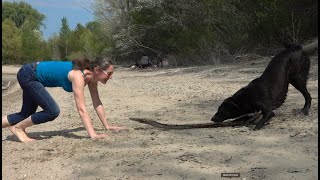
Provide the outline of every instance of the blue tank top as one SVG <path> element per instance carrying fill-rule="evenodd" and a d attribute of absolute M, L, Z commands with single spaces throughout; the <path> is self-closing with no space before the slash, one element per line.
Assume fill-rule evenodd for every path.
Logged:
<path fill-rule="evenodd" d="M 72 84 L 68 79 L 68 74 L 72 69 L 72 62 L 64 61 L 43 61 L 38 64 L 36 70 L 36 76 L 40 83 L 41 83 L 46 87 L 62 87 L 65 91 L 70 92 L 72 92 Z"/>

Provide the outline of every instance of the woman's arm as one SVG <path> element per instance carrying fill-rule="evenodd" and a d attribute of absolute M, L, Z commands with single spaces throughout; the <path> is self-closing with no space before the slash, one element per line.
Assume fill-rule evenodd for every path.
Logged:
<path fill-rule="evenodd" d="M 103 105 L 100 99 L 97 87 L 98 83 L 96 82 L 90 82 L 88 85 L 88 86 L 91 96 L 93 104 L 93 106 L 100 120 L 106 129 L 111 130 L 117 130 L 124 129 L 126 128 L 114 126 L 110 126 L 107 122 Z"/>
<path fill-rule="evenodd" d="M 76 104 L 77 109 L 83 124 L 87 131 L 88 135 L 92 138 L 103 138 L 107 136 L 106 134 L 97 134 L 94 129 L 92 123 L 85 106 L 84 91 L 84 87 L 85 83 L 84 80 L 83 75 L 80 71 L 74 70 L 69 74 L 69 78 L 72 82 L 72 87 Z"/>

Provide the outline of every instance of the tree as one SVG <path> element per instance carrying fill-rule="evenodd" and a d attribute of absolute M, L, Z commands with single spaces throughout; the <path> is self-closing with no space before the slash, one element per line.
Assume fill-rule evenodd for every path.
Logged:
<path fill-rule="evenodd" d="M 159 56 L 167 56 L 174 57 L 177 65 L 206 64 L 220 62 L 220 59 L 230 59 L 231 55 L 252 51 L 258 46 L 262 47 L 271 46 L 275 47 L 280 46 L 283 39 L 291 39 L 300 42 L 316 36 L 318 31 L 317 16 L 317 11 L 318 1 L 314 0 L 290 0 L 286 1 L 276 0 L 271 1 L 263 0 L 248 0 L 244 1 L 234 0 L 193 0 L 189 1 L 183 0 L 150 0 L 146 1 L 128 0 L 104 0 L 102 1 L 95 1 L 94 10 L 96 18 L 105 32 L 105 34 L 111 41 L 113 46 L 110 52 L 113 56 L 125 63 L 127 59 L 138 58 L 143 52 L 148 54 L 152 58 L 156 60 Z"/>
<path fill-rule="evenodd" d="M 5 27 L 5 31 L 9 31 L 6 28 L 12 29 L 12 32 L 6 32 L 2 37 L 12 37 L 10 38 L 4 38 L 2 42 L 6 50 L 3 47 L 4 54 L 12 56 L 9 58 L 18 63 L 23 63 L 42 59 L 48 57 L 47 54 L 46 43 L 40 30 L 40 26 L 44 26 L 42 22 L 44 20 L 45 16 L 36 10 L 32 8 L 32 6 L 24 2 L 12 2 L 2 2 L 2 20 Z M 8 47 L 15 48 L 15 52 L 11 53 Z M 7 23 L 9 19 L 11 22 Z M 16 58 L 19 57 L 19 59 Z"/>
<path fill-rule="evenodd" d="M 92 58 L 96 56 L 97 56 L 97 52 L 94 50 L 96 49 L 95 46 L 94 37 L 92 32 L 88 30 L 86 31 L 84 31 L 86 32 L 82 34 L 79 40 L 79 43 L 83 44 L 83 49 L 85 53 L 88 57 Z"/>
<path fill-rule="evenodd" d="M 41 26 L 44 26 L 43 21 L 45 19 L 45 15 L 44 15 L 40 13 L 36 10 L 32 8 L 32 6 L 25 2 L 21 1 L 19 2 L 12 2 L 14 3 L 8 2 L 2 2 L 2 21 L 7 18 L 11 19 L 16 25 L 18 28 L 22 28 L 26 21 L 27 19 L 29 26 L 33 29 L 41 30 L 40 29 Z"/>
<path fill-rule="evenodd" d="M 61 52 L 65 52 L 63 53 L 62 54 L 62 58 L 65 59 L 68 55 L 68 47 L 69 43 L 68 42 L 69 36 L 71 32 L 70 27 L 69 29 L 68 21 L 66 17 L 63 17 L 61 20 L 61 26 L 59 34 L 60 40 L 60 46 Z"/>
<path fill-rule="evenodd" d="M 111 37 L 112 34 L 105 30 L 101 24 L 96 21 L 91 21 L 93 22 L 88 22 L 86 25 L 86 29 L 92 33 L 92 39 L 94 43 L 94 54 L 99 55 L 111 55 L 110 52 L 110 50 L 114 48 L 114 42 L 112 38 Z"/>
<path fill-rule="evenodd" d="M 50 58 L 55 59 L 61 59 L 61 53 L 59 47 L 60 39 L 59 35 L 55 33 L 56 34 L 54 34 L 48 39 L 47 44 L 50 54 Z"/>
<path fill-rule="evenodd" d="M 72 52 L 76 52 L 83 51 L 83 43 L 82 45 L 79 41 L 82 34 L 85 33 L 86 29 L 85 27 L 80 24 L 77 24 L 76 28 L 74 30 L 70 32 L 69 39 L 69 55 Z"/>
<path fill-rule="evenodd" d="M 42 57 L 44 53 L 42 52 L 45 51 L 45 46 L 43 46 L 43 41 L 42 34 L 41 32 L 37 30 L 32 28 L 32 22 L 30 25 L 27 20 L 24 25 L 21 30 L 22 30 L 22 44 L 23 54 L 23 58 L 25 62 L 32 62 L 36 60 L 40 60 L 44 58 L 45 57 Z"/>
<path fill-rule="evenodd" d="M 21 33 L 20 29 L 16 27 L 15 23 L 10 19 L 7 18 L 2 21 L 2 62 L 6 64 L 8 64 L 21 63 L 22 49 L 22 40 Z"/>

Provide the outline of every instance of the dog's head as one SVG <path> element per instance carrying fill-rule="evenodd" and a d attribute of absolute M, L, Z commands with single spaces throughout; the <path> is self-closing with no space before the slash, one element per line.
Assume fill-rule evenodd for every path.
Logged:
<path fill-rule="evenodd" d="M 211 118 L 211 121 L 216 122 L 222 122 L 228 119 L 230 119 L 238 117 L 242 115 L 243 115 L 242 112 L 241 107 L 231 98 L 233 97 L 228 97 L 230 98 L 225 99 L 221 105 L 219 106 L 218 110 L 215 115 Z"/>

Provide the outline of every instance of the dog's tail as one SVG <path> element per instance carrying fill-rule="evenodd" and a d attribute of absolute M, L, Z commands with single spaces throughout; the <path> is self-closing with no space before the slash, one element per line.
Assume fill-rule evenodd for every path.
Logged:
<path fill-rule="evenodd" d="M 298 51 L 302 50 L 305 54 L 309 55 L 313 55 L 318 49 L 318 38 L 313 39 L 312 41 L 307 43 L 303 45 L 297 43 L 293 43 L 283 42 L 285 48 L 290 50 L 291 51 Z"/>
<path fill-rule="evenodd" d="M 297 51 L 302 50 L 302 46 L 299 44 L 294 43 L 288 44 L 290 43 L 284 43 L 285 48 L 290 50 L 293 51 Z"/>
<path fill-rule="evenodd" d="M 315 39 L 308 43 L 304 45 L 303 44 L 302 50 L 308 55 L 313 55 L 318 49 L 318 38 Z"/>

